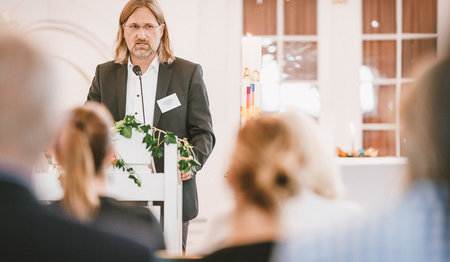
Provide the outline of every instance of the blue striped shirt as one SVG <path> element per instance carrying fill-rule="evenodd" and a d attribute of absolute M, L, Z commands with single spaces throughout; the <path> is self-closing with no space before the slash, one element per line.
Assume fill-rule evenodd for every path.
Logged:
<path fill-rule="evenodd" d="M 388 262 L 401 262 L 405 261 L 412 262 L 420 261 L 435 262 L 450 261 L 450 221 L 448 212 L 449 204 L 448 190 L 443 187 L 427 181 L 420 181 L 407 191 L 397 206 L 390 211 L 374 220 L 368 221 L 362 225 L 336 229 L 328 234 L 306 238 L 299 236 L 280 244 L 274 253 L 273 262 L 313 261 L 354 262 L 358 261 L 371 262 L 379 261 Z"/>

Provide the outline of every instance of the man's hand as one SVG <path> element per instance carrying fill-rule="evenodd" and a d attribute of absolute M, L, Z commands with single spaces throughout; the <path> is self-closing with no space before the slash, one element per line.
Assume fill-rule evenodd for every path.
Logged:
<path fill-rule="evenodd" d="M 192 178 L 191 172 L 190 171 L 186 173 L 185 173 L 181 171 L 181 179 L 184 181 L 188 180 Z"/>

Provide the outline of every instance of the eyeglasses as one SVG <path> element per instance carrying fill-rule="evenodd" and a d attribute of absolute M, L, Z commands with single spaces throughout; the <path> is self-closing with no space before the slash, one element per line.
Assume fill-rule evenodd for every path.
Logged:
<path fill-rule="evenodd" d="M 132 33 L 136 33 L 140 31 L 141 29 L 141 28 L 147 33 L 152 33 L 154 32 L 161 27 L 165 25 L 163 24 L 156 26 L 150 24 L 146 24 L 142 26 L 140 26 L 136 24 L 132 23 L 134 24 L 123 24 L 124 29 Z"/>

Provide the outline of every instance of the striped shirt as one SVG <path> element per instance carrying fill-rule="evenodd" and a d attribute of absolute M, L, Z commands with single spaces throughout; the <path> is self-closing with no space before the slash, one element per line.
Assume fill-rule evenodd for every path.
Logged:
<path fill-rule="evenodd" d="M 362 225 L 336 229 L 326 235 L 322 234 L 308 239 L 298 236 L 292 238 L 280 244 L 274 252 L 273 262 L 313 261 L 354 262 L 358 261 L 371 262 L 379 261 L 388 262 L 401 262 L 405 261 L 412 262 L 420 261 L 435 262 L 450 261 L 450 233 L 449 192 L 443 187 L 428 181 L 420 181 L 408 190 L 395 208 L 373 220 L 368 221 Z"/>

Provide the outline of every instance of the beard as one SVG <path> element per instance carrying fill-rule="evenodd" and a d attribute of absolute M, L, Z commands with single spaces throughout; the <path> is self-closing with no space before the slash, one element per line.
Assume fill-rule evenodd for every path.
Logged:
<path fill-rule="evenodd" d="M 155 52 L 147 42 L 148 46 L 148 49 L 136 49 L 136 45 L 131 48 L 131 50 L 130 50 L 133 55 L 140 58 L 145 58 L 151 55 Z"/>

